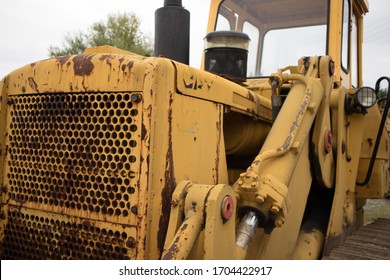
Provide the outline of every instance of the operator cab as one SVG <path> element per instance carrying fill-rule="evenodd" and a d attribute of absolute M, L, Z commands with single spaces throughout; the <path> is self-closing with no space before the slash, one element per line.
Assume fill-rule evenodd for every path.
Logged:
<path fill-rule="evenodd" d="M 330 55 L 336 64 L 335 79 L 348 88 L 361 86 L 361 77 L 359 61 L 361 50 L 361 39 L 358 33 L 362 24 L 362 14 L 368 11 L 366 1 L 340 0 L 336 1 L 328 0 L 293 0 L 289 1 L 275 0 L 271 1 L 267 0 L 214 0 L 218 6 L 217 13 L 210 15 L 209 31 L 231 31 L 242 32 L 248 35 L 250 39 L 247 68 L 247 77 L 251 78 L 268 76 L 280 69 L 297 63 L 298 59 L 305 56 L 315 56 Z M 331 11 L 343 10 L 342 15 Z"/>

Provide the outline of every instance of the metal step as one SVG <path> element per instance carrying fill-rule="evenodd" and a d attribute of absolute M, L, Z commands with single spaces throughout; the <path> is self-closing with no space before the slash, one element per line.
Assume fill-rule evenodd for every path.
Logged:
<path fill-rule="evenodd" d="M 364 226 L 360 228 L 350 236 L 346 238 L 345 242 L 341 245 L 333 249 L 332 250 L 329 256 L 324 256 L 323 259 L 328 260 L 390 260 L 390 219 L 379 218 L 372 223 Z"/>

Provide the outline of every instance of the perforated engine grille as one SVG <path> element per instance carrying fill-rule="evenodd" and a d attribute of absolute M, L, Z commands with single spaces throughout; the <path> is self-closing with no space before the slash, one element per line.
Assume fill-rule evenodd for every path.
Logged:
<path fill-rule="evenodd" d="M 14 259 L 127 259 L 135 257 L 135 239 L 131 236 L 135 235 L 134 228 L 120 226 L 102 222 L 92 222 L 84 219 L 63 217 L 56 215 L 45 214 L 39 211 L 31 210 L 22 210 L 15 207 L 10 207 L 8 222 L 6 229 L 6 233 L 3 243 L 3 257 Z"/>
<path fill-rule="evenodd" d="M 84 225 L 78 224 L 76 220 L 66 223 L 61 227 L 55 225 L 66 216 L 133 226 L 137 224 L 138 185 L 141 123 L 141 99 L 139 94 L 125 93 L 96 93 L 70 94 L 64 93 L 13 97 L 8 114 L 6 171 L 7 203 L 32 209 L 39 210 L 35 215 L 9 213 L 9 222 L 17 224 L 32 223 L 38 223 L 42 226 L 56 228 L 60 233 L 62 228 L 66 228 L 66 232 L 84 229 L 84 236 L 101 234 L 105 231 L 98 226 L 85 231 Z M 5 241 L 18 243 L 17 239 L 12 239 L 17 226 L 10 226 L 5 231 Z M 84 256 L 67 253 L 65 257 L 87 258 L 98 255 L 90 252 Z M 81 234 L 79 243 L 86 244 L 90 241 Z M 43 213 L 53 213 L 53 217 L 47 221 Z M 110 238 L 117 235 L 122 236 L 124 231 L 118 230 Z M 125 255 L 110 253 L 106 258 Z M 42 240 L 36 239 L 36 244 L 38 247 Z M 42 259 L 47 256 L 42 253 Z M 35 231 L 29 233 L 35 235 Z M 57 258 L 55 254 L 50 256 Z"/>

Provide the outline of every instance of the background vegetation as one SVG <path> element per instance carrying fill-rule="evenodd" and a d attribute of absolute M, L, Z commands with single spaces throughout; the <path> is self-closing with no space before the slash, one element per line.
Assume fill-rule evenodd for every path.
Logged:
<path fill-rule="evenodd" d="M 64 42 L 61 47 L 55 46 L 50 46 L 48 50 L 50 57 L 78 54 L 82 53 L 86 48 L 105 45 L 109 45 L 136 53 L 142 55 L 151 55 L 153 52 L 153 47 L 152 40 L 141 32 L 140 27 L 140 20 L 134 13 L 117 13 L 119 14 L 109 15 L 106 21 L 94 22 L 89 28 L 87 32 L 81 32 L 67 33 L 64 37 Z"/>

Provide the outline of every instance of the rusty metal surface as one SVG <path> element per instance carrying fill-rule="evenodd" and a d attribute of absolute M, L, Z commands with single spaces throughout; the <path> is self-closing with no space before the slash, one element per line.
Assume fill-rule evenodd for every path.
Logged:
<path fill-rule="evenodd" d="M 90 93 L 88 94 L 62 94 L 23 96 L 13 97 L 14 105 L 10 107 L 7 145 L 8 149 L 6 161 L 7 177 L 5 184 L 9 190 L 6 203 L 30 208 L 119 223 L 123 223 L 121 217 L 127 220 L 126 224 L 136 224 L 138 189 L 136 185 L 139 166 L 140 140 L 137 131 L 141 128 L 138 106 L 131 101 L 131 93 Z"/>
<path fill-rule="evenodd" d="M 51 213 L 11 206 L 7 212 L 8 222 L 4 229 L 4 238 L 1 245 L 1 258 L 4 259 L 112 259 L 134 259 L 136 254 L 134 235 L 135 237 L 136 227 L 120 225 L 115 225 L 111 223 L 95 221 L 67 216 L 55 213 Z"/>
<path fill-rule="evenodd" d="M 238 84 L 215 75 L 206 71 L 201 71 L 193 68 L 189 68 L 181 64 L 175 63 L 175 67 L 177 68 L 177 91 L 185 95 L 207 100 L 226 105 L 231 106 L 232 109 L 253 117 L 257 119 L 263 119 L 268 120 L 271 113 L 271 108 L 269 100 L 261 92 L 271 87 L 267 84 L 261 84 L 259 94 L 250 91 L 245 87 Z"/>
<path fill-rule="evenodd" d="M 11 97 L 12 101 L 8 104 L 7 127 L 4 186 L 6 190 L 1 206 L 4 211 L 5 221 L 1 226 L 2 241 L 1 248 L 1 258 L 14 259 L 135 259 L 136 252 L 137 225 L 138 221 L 140 152 L 141 144 L 142 101 L 133 99 L 134 92 L 107 93 L 61 93 L 26 95 L 15 95 Z"/>
<path fill-rule="evenodd" d="M 217 185 L 202 185 L 187 181 L 180 182 L 173 195 L 172 206 L 172 212 L 169 223 L 169 231 L 167 235 L 165 247 L 162 257 L 163 260 L 204 259 L 235 259 L 235 231 L 236 218 L 235 208 L 236 202 L 233 190 L 230 186 L 221 184 Z M 230 207 L 230 212 L 228 216 L 224 216 L 224 207 Z M 225 205 L 227 202 L 229 206 Z"/>
<path fill-rule="evenodd" d="M 331 251 L 329 256 L 326 256 L 322 259 L 333 260 L 358 260 L 356 259 L 365 260 L 390 260 L 390 238 L 389 234 L 390 230 L 390 219 L 383 219 L 381 218 L 372 223 L 362 227 L 347 238 L 343 244 L 335 248 Z"/>
<path fill-rule="evenodd" d="M 110 89 L 116 91 L 140 90 L 142 90 L 144 77 L 145 57 L 141 57 L 137 55 L 109 54 L 98 54 L 85 54 L 57 57 L 34 63 L 29 64 L 13 72 L 7 77 L 7 86 L 6 90 L 11 94 L 18 93 L 28 94 L 60 92 L 88 92 L 97 91 L 101 92 Z"/>
<path fill-rule="evenodd" d="M 173 97 L 171 92 L 170 94 L 169 100 L 168 119 L 168 132 L 167 130 L 168 138 L 168 147 L 165 158 L 166 161 L 165 166 L 165 175 L 164 173 L 165 181 L 165 185 L 161 191 L 162 204 L 161 207 L 161 213 L 159 221 L 158 240 L 158 247 L 161 253 L 164 248 L 165 237 L 167 232 L 169 220 L 171 204 L 171 200 L 173 192 L 176 186 L 175 176 L 173 155 L 172 136 L 172 109 Z"/>

